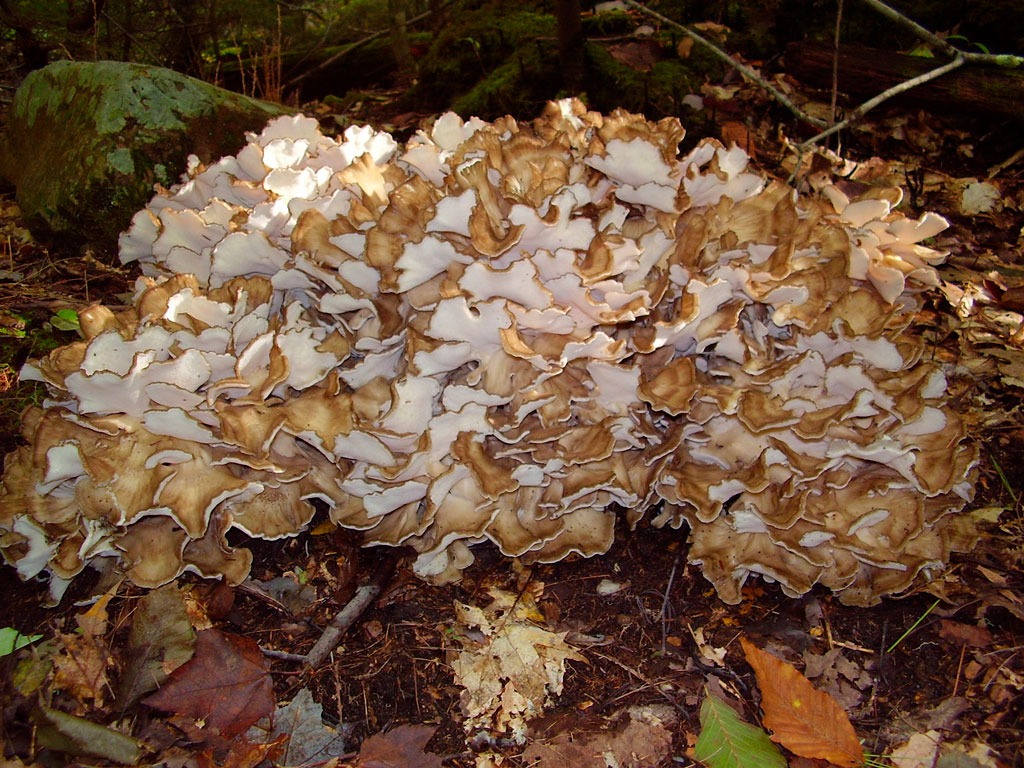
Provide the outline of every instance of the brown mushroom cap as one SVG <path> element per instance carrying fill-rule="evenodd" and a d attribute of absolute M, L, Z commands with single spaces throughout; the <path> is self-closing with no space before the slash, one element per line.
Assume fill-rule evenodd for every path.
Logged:
<path fill-rule="evenodd" d="M 490 540 L 507 555 L 545 562 L 607 551 L 620 510 L 632 526 L 652 507 L 654 525 L 690 526 L 691 556 L 726 601 L 736 601 L 749 574 L 780 582 L 786 594 L 800 595 L 820 582 L 858 605 L 907 588 L 919 573 L 932 573 L 969 542 L 953 515 L 970 497 L 977 452 L 945 402 L 943 373 L 926 361 L 909 322 L 943 255 L 921 244 L 946 224 L 932 213 L 912 222 L 894 209 L 900 193 L 882 190 L 853 201 L 834 185 L 806 199 L 750 170 L 744 152 L 706 139 L 680 159 L 681 126 L 672 118 L 655 124 L 620 110 L 606 117 L 564 100 L 531 123 L 441 117 L 400 150 L 390 136 L 362 127 L 330 140 L 306 117 L 276 119 L 236 156 L 191 171 L 185 183 L 154 198 L 121 240 L 121 259 L 143 265 L 132 308 L 117 314 L 96 306 L 82 313 L 86 339 L 26 365 L 23 376 L 45 382 L 54 400 L 25 418 L 27 446 L 8 456 L 0 499 L 0 549 L 25 577 L 46 570 L 62 585 L 95 556 L 121 556 L 132 580 L 152 587 L 188 570 L 237 582 L 248 572 L 248 554 L 224 543 L 230 527 L 264 539 L 297 534 L 323 503 L 336 524 L 364 531 L 367 544 L 412 545 L 420 554 L 413 569 L 435 582 L 453 579 L 474 559 L 468 546 Z"/>

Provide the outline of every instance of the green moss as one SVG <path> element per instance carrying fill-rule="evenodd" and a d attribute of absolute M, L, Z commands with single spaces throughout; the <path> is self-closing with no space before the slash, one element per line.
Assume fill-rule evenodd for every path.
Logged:
<path fill-rule="evenodd" d="M 723 65 L 711 54 L 698 51 L 696 45 L 687 59 L 669 58 L 656 62 L 648 72 L 637 70 L 618 61 L 599 43 L 587 43 L 586 52 L 590 74 L 588 78 L 588 92 L 594 108 L 605 111 L 620 107 L 631 111 L 644 113 L 653 120 L 665 115 L 679 115 L 685 111 L 682 101 L 687 94 L 697 92 L 705 80 L 717 81 L 723 74 Z M 674 50 L 674 46 L 666 44 L 666 50 Z"/>
<path fill-rule="evenodd" d="M 522 48 L 505 63 L 494 70 L 465 93 L 454 100 L 450 108 L 464 116 L 475 115 L 485 119 L 493 119 L 505 114 L 527 117 L 535 114 L 544 102 L 558 95 L 553 89 L 559 85 L 559 72 L 553 64 L 558 58 L 538 44 Z"/>
<path fill-rule="evenodd" d="M 637 22 L 628 12 L 621 10 L 613 10 L 605 12 L 593 14 L 582 19 L 582 23 L 584 34 L 589 37 L 598 36 L 606 36 L 631 33 L 637 26 Z"/>
<path fill-rule="evenodd" d="M 460 113 L 492 118 L 506 113 L 526 117 L 533 117 L 539 103 L 555 96 L 560 85 L 555 44 L 556 25 L 553 15 L 525 9 L 502 15 L 495 14 L 491 8 L 484 7 L 464 14 L 436 35 L 427 54 L 420 63 L 420 83 L 408 96 L 411 105 L 435 107 L 438 103 L 447 104 Z"/>
<path fill-rule="evenodd" d="M 135 169 L 134 164 L 130 150 L 122 147 L 107 153 L 106 158 L 107 163 L 115 170 L 124 174 L 129 174 L 133 173 Z"/>
<path fill-rule="evenodd" d="M 19 202 L 31 226 L 80 240 L 111 243 L 128 223 L 133 212 L 150 199 L 154 182 L 169 183 L 183 170 L 187 155 L 193 152 L 210 161 L 241 147 L 245 130 L 259 130 L 270 117 L 292 111 L 282 107 L 235 94 L 165 69 L 112 62 L 59 62 L 31 74 L 15 94 L 1 158 L 3 172 L 17 186 Z"/>

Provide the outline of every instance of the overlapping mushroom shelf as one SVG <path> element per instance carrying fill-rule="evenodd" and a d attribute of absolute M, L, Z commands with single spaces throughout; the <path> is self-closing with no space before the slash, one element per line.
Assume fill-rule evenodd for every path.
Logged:
<path fill-rule="evenodd" d="M 945 378 L 908 325 L 943 256 L 921 244 L 946 226 L 935 214 L 912 220 L 895 211 L 898 190 L 872 190 L 852 201 L 836 186 L 805 199 L 747 169 L 746 154 L 706 139 L 682 159 L 676 155 L 683 131 L 674 119 L 653 123 L 621 111 L 605 117 L 564 100 L 530 124 L 443 116 L 401 149 L 389 135 L 358 127 L 334 141 L 306 117 L 278 118 L 238 154 L 205 168 L 194 162 L 181 186 L 158 194 L 121 239 L 121 259 L 143 263 L 132 309 L 118 313 L 94 306 L 80 316 L 85 339 L 26 366 L 22 377 L 46 382 L 52 399 L 23 418 L 27 445 L 8 457 L 0 504 L 3 554 L 26 578 L 48 570 L 55 593 L 95 557 L 119 556 L 136 584 L 157 585 L 187 570 L 236 582 L 248 573 L 250 554 L 226 543 L 230 528 L 268 540 L 301 532 L 321 500 L 336 524 L 364 531 L 366 543 L 413 546 L 417 572 L 437 582 L 455 578 L 473 559 L 469 546 L 489 539 L 507 555 L 543 562 L 608 550 L 618 516 L 633 525 L 650 510 L 654 526 L 690 527 L 689 555 L 727 602 L 736 602 L 748 574 L 761 574 L 796 596 L 820 582 L 851 604 L 870 604 L 940 567 L 970 539 L 955 515 L 970 497 L 976 453 L 955 413 L 944 404 Z"/>

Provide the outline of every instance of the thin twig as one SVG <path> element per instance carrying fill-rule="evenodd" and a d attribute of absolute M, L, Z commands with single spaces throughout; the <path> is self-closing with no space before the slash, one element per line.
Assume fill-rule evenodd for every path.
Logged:
<path fill-rule="evenodd" d="M 368 583 L 358 588 L 352 598 L 335 616 L 331 622 L 323 631 L 311 650 L 306 654 L 296 654 L 261 648 L 262 653 L 271 658 L 305 664 L 315 670 L 324 662 L 338 644 L 344 634 L 373 603 L 389 583 L 394 572 L 397 559 L 394 554 L 387 554 L 373 573 Z"/>
<path fill-rule="evenodd" d="M 932 44 L 951 57 L 955 57 L 960 52 L 949 43 L 890 6 L 878 0 L 861 0 L 868 6 L 910 31 L 921 39 Z"/>
<path fill-rule="evenodd" d="M 1024 148 L 1021 148 L 1007 159 L 989 169 L 987 178 L 989 181 L 1007 168 L 1024 158 Z"/>
<path fill-rule="evenodd" d="M 397 559 L 392 555 L 388 555 L 376 570 L 367 584 L 357 589 L 355 595 L 338 613 L 306 656 L 305 663 L 315 669 L 322 664 L 338 644 L 344 633 L 377 598 L 391 579 Z"/>
<path fill-rule="evenodd" d="M 673 584 L 679 560 L 679 555 L 677 554 L 672 567 L 664 595 L 660 612 L 661 628 L 662 639 L 661 640 L 661 650 L 663 654 L 666 652 L 667 634 L 667 617 L 669 606 L 669 597 Z"/>
<path fill-rule="evenodd" d="M 835 123 L 838 91 L 839 50 L 840 44 L 842 19 L 843 15 L 843 0 L 838 0 L 834 36 L 833 66 L 832 77 L 832 89 L 830 105 L 829 122 L 831 124 Z"/>
<path fill-rule="evenodd" d="M 888 18 L 906 28 L 923 40 L 930 43 L 947 55 L 954 58 L 960 56 L 970 63 L 1001 66 L 1007 68 L 1015 68 L 1024 66 L 1024 57 L 1002 54 L 991 54 L 962 51 L 956 48 L 924 27 L 905 16 L 895 9 L 878 0 L 861 0 L 867 5 Z"/>
<path fill-rule="evenodd" d="M 647 679 L 643 674 L 615 658 L 598 652 L 594 652 L 595 655 L 620 667 L 630 675 L 642 682 L 645 686 L 658 693 L 685 717 L 690 715 L 675 699 L 662 689 L 661 685 Z"/>
<path fill-rule="evenodd" d="M 965 60 L 964 56 L 959 56 L 952 61 L 948 63 L 912 79 L 900 83 L 868 100 L 852 111 L 847 119 L 835 124 L 799 145 L 799 149 L 805 149 L 825 138 L 844 129 L 861 118 L 866 113 L 883 102 L 893 97 L 929 81 L 937 78 L 963 65 Z"/>
<path fill-rule="evenodd" d="M 696 42 L 706 47 L 716 56 L 754 82 L 769 93 L 781 104 L 801 120 L 816 127 L 821 128 L 827 125 L 825 121 L 809 116 L 801 110 L 780 91 L 760 76 L 756 71 L 732 57 L 726 52 L 695 31 L 656 12 L 633 0 L 623 0 L 626 4 L 662 22 L 678 29 Z"/>
<path fill-rule="evenodd" d="M 911 634 L 934 609 L 939 604 L 940 600 L 936 599 L 932 604 L 893 644 L 886 649 L 886 654 L 891 654 L 902 641 Z"/>
<path fill-rule="evenodd" d="M 115 26 L 126 36 L 128 40 L 154 61 L 160 60 L 150 49 L 133 35 L 119 22 L 105 11 L 101 14 L 107 21 Z"/>
<path fill-rule="evenodd" d="M 967 644 L 965 643 L 961 645 L 961 650 L 952 693 L 950 698 L 953 698 L 957 696 L 960 681 Z"/>
<path fill-rule="evenodd" d="M 307 654 L 298 654 L 275 650 L 271 649 L 261 648 L 262 654 L 270 658 L 287 661 L 302 663 L 307 660 Z"/>

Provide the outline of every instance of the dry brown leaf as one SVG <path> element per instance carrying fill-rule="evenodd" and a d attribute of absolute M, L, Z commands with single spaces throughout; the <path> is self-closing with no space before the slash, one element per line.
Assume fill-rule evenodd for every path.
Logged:
<path fill-rule="evenodd" d="M 773 731 L 772 739 L 799 756 L 825 759 L 842 768 L 852 768 L 863 763 L 863 751 L 852 725 L 845 712 L 831 696 L 815 689 L 807 679 L 793 666 L 761 650 L 742 637 L 741 643 L 748 662 L 755 672 L 762 695 L 763 724 Z"/>
<path fill-rule="evenodd" d="M 204 750 L 196 755 L 196 763 L 199 768 L 254 768 L 265 761 L 275 762 L 284 751 L 284 747 L 288 741 L 287 735 L 281 735 L 272 742 L 264 743 L 253 743 L 244 738 L 233 740 L 228 751 L 221 761 L 216 761 L 213 749 Z"/>
<path fill-rule="evenodd" d="M 531 743 L 521 756 L 522 760 L 535 768 L 562 768 L 567 765 L 576 768 L 605 768 L 609 765 L 617 765 L 621 768 L 642 768 L 661 764 L 671 753 L 673 737 L 670 727 L 676 720 L 674 710 L 659 711 L 659 705 L 630 708 L 628 724 L 613 731 L 583 732 L 571 728 L 547 739 Z M 615 722 L 620 714 L 609 719 Z"/>
<path fill-rule="evenodd" d="M 436 729 L 423 725 L 403 725 L 385 733 L 373 735 L 364 741 L 360 750 L 357 765 L 361 768 L 441 768 L 442 760 L 440 756 L 425 752 L 424 748 Z"/>
<path fill-rule="evenodd" d="M 896 748 L 889 756 L 895 768 L 932 768 L 936 760 L 941 737 L 938 731 L 931 730 L 926 733 L 916 733 L 904 744 Z"/>
<path fill-rule="evenodd" d="M 66 691 L 81 704 L 75 710 L 82 713 L 85 700 L 91 700 L 96 708 L 103 707 L 105 691 L 110 687 L 106 671 L 114 663 L 105 639 L 108 616 L 106 607 L 113 595 L 109 593 L 104 595 L 86 612 L 75 617 L 79 633 L 60 634 L 61 650 L 55 655 L 54 662 L 55 673 L 54 686 Z"/>
<path fill-rule="evenodd" d="M 757 158 L 757 138 L 743 123 L 736 121 L 728 121 L 723 123 L 720 130 L 723 143 L 727 146 L 734 144 L 747 153 L 752 160 Z"/>
<path fill-rule="evenodd" d="M 467 719 L 464 724 L 467 731 L 482 729 L 497 732 L 511 731 L 513 739 L 520 743 L 525 739 L 526 721 L 541 713 L 552 696 L 561 693 L 566 660 L 585 661 L 583 657 L 565 642 L 565 633 L 555 633 L 531 623 L 544 620 L 531 597 L 493 589 L 488 591 L 494 600 L 486 609 L 456 602 L 455 611 L 460 624 L 480 631 L 469 632 L 461 639 L 462 649 L 452 663 L 456 683 L 464 689 L 460 697 L 460 706 Z"/>
<path fill-rule="evenodd" d="M 656 40 L 648 39 L 644 40 L 636 40 L 609 45 L 607 49 L 611 56 L 619 62 L 633 69 L 640 71 L 649 71 L 660 58 L 660 45 Z"/>
<path fill-rule="evenodd" d="M 985 628 L 943 619 L 940 623 L 940 636 L 958 645 L 983 648 L 992 643 L 992 633 Z"/>
<path fill-rule="evenodd" d="M 202 719 L 207 727 L 215 729 L 226 738 L 241 734 L 259 719 L 274 711 L 273 686 L 258 645 L 251 639 L 210 629 L 197 633 L 195 653 L 191 660 L 174 671 L 166 685 L 143 702 L 160 710 Z"/>

